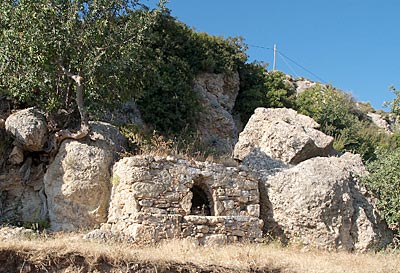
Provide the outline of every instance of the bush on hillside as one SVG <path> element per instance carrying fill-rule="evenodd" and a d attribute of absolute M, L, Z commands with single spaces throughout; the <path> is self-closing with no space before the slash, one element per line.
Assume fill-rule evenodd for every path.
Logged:
<path fill-rule="evenodd" d="M 311 117 L 321 125 L 321 131 L 335 138 L 334 144 L 334 148 L 339 151 L 343 152 L 347 151 L 361 154 L 364 160 L 374 160 L 376 157 L 376 148 L 381 147 L 392 148 L 397 146 L 391 136 L 379 131 L 379 129 L 368 120 L 365 113 L 359 109 L 351 96 L 330 86 L 317 85 L 308 89 L 304 92 L 298 95 L 296 99 L 297 110 L 301 113 Z"/>
<path fill-rule="evenodd" d="M 182 23 L 178 22 L 170 15 L 169 10 L 165 9 L 157 18 L 144 42 L 145 47 L 149 50 L 141 58 L 147 61 L 148 65 L 142 67 L 143 79 L 143 96 L 138 99 L 138 104 L 145 122 L 151 125 L 158 131 L 166 135 L 172 136 L 184 131 L 191 131 L 194 127 L 197 115 L 200 110 L 198 98 L 192 87 L 194 77 L 201 72 L 222 73 L 229 73 L 244 63 L 247 57 L 244 51 L 245 47 L 241 38 L 233 38 L 225 39 L 208 35 L 204 33 L 197 33 Z"/>
<path fill-rule="evenodd" d="M 392 229 L 394 229 L 400 237 L 400 159 L 400 148 L 390 151 L 379 151 L 377 160 L 368 164 L 367 167 L 370 173 L 369 177 L 364 177 L 363 181 L 367 188 L 373 193 L 376 198 L 377 204 L 384 218 Z"/>
<path fill-rule="evenodd" d="M 23 1 L 4 0 L 0 8 L 0 92 L 28 106 L 40 106 L 51 111 L 62 108 L 68 110 L 76 108 L 75 97 L 75 85 L 70 76 L 62 71 L 61 67 L 84 78 L 85 103 L 92 117 L 106 108 L 118 107 L 123 101 L 136 100 L 142 112 L 144 120 L 160 132 L 173 135 L 188 127 L 193 127 L 199 109 L 196 95 L 192 91 L 193 78 L 201 71 L 219 73 L 235 70 L 246 61 L 245 46 L 241 38 L 225 39 L 208 35 L 204 33 L 197 33 L 171 16 L 169 11 L 161 2 L 158 9 L 149 10 L 141 5 L 138 0 L 86 1 L 57 1 L 53 0 Z"/>
<path fill-rule="evenodd" d="M 240 114 L 243 123 L 246 123 L 257 107 L 274 108 L 280 108 L 284 107 L 289 108 L 293 108 L 295 104 L 295 94 L 294 90 L 287 81 L 286 75 L 282 72 L 278 71 L 271 71 L 267 72 L 266 67 L 256 63 L 244 64 L 240 69 L 241 86 L 235 107 L 235 111 Z"/>

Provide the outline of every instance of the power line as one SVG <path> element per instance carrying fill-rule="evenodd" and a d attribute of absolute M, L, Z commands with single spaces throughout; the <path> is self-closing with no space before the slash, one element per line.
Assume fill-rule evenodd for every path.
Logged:
<path fill-rule="evenodd" d="M 326 83 L 326 81 L 324 80 L 319 76 L 315 73 L 300 64 L 296 61 L 280 51 L 276 50 L 282 58 L 295 75 L 296 77 L 296 74 L 291 66 L 287 63 L 285 59 L 289 60 L 290 61 L 302 69 L 315 77 L 319 80 L 324 83 Z M 256 45 L 250 45 L 250 44 L 247 46 L 251 47 L 264 49 L 269 50 L 273 50 L 275 49 L 267 47 Z"/>
<path fill-rule="evenodd" d="M 282 59 L 290 69 L 296 77 L 299 77 L 297 74 L 294 70 L 292 66 L 287 62 L 285 57 L 278 51 L 279 56 L 280 55 Z"/>
<path fill-rule="evenodd" d="M 272 48 L 264 47 L 265 46 L 251 45 L 250 44 L 247 46 L 251 47 L 265 49 L 270 50 L 274 50 Z"/>
<path fill-rule="evenodd" d="M 284 56 L 286 58 L 292 62 L 296 65 L 298 66 L 309 73 L 314 76 L 322 82 L 325 83 L 327 82 L 324 80 L 316 74 L 311 71 L 298 63 L 286 55 L 279 51 L 278 51 L 280 55 Z"/>

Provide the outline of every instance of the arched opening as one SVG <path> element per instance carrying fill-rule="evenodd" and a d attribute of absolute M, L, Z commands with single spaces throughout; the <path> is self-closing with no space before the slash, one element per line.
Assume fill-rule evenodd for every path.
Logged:
<path fill-rule="evenodd" d="M 213 215 L 212 210 L 212 205 L 210 201 L 209 197 L 206 192 L 203 188 L 197 185 L 193 185 L 191 189 L 192 195 L 193 193 L 192 201 L 192 205 L 190 213 L 192 215 L 206 216 L 210 216 Z"/>

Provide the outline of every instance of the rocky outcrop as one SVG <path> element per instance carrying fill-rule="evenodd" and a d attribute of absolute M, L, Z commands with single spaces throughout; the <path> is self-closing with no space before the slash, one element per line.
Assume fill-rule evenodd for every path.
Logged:
<path fill-rule="evenodd" d="M 380 219 L 371 199 L 363 188 L 359 186 L 358 177 L 366 173 L 360 157 L 347 153 L 339 157 L 327 157 L 332 150 L 332 138 L 318 131 L 319 125 L 313 120 L 290 109 L 270 109 L 258 108 L 250 119 L 235 148 L 235 158 L 242 162 L 239 167 L 227 167 L 220 164 L 184 160 L 173 157 L 147 156 L 126 157 L 115 163 L 118 153 L 125 148 L 125 139 L 115 127 L 102 122 L 90 122 L 91 134 L 80 140 L 67 140 L 63 141 L 53 161 L 47 166 L 49 155 L 41 150 L 47 133 L 35 133 L 37 123 L 46 122 L 38 115 L 25 119 L 27 124 L 15 126 L 17 122 L 10 119 L 7 129 L 15 137 L 17 145 L 6 152 L 11 154 L 6 172 L 0 174 L 0 221 L 12 219 L 27 222 L 38 222 L 49 218 L 52 229 L 69 231 L 102 227 L 93 234 L 106 238 L 121 238 L 134 241 L 153 242 L 173 238 L 192 238 L 195 242 L 205 245 L 244 241 L 260 241 L 263 235 L 277 236 L 284 241 L 297 242 L 306 246 L 329 249 L 364 250 L 383 247 L 391 241 L 392 234 Z M 233 106 L 235 79 L 230 83 L 223 75 L 205 76 L 199 80 L 197 88 L 204 97 L 205 106 L 214 109 L 208 122 L 216 124 L 204 126 L 203 137 L 222 140 L 232 134 L 223 123 L 219 123 L 214 113 L 225 113 L 228 120 Z M 37 148 L 32 148 L 29 139 L 35 135 L 42 139 L 35 144 Z M 32 122 L 33 117 L 42 122 Z M 31 128 L 25 131 L 24 126 Z"/>
<path fill-rule="evenodd" d="M 261 229 L 262 223 L 259 219 L 259 205 L 258 182 L 251 175 L 244 172 L 239 169 L 210 163 L 181 160 L 171 157 L 136 156 L 123 159 L 116 163 L 113 169 L 113 187 L 108 220 L 108 224 L 102 227 L 126 235 L 140 241 L 158 241 L 162 239 L 172 238 L 193 237 L 204 243 L 211 237 L 217 234 L 226 241 L 249 240 L 255 240 L 262 237 Z"/>
<path fill-rule="evenodd" d="M 203 142 L 213 148 L 218 152 L 223 153 L 231 153 L 233 145 L 237 142 L 238 132 L 232 114 L 232 110 L 239 91 L 240 80 L 238 72 L 233 72 L 230 74 L 218 74 L 204 73 L 197 76 L 194 82 L 194 91 L 199 94 L 200 102 L 202 111 L 200 112 L 197 127 L 200 136 Z"/>
<path fill-rule="evenodd" d="M 305 161 L 292 168 L 286 169 L 263 179 L 261 205 L 266 207 L 266 213 L 262 217 L 265 223 L 265 232 L 278 236 L 284 241 L 297 242 L 306 246 L 330 249 L 339 249 L 363 251 L 372 248 L 380 248 L 392 241 L 392 235 L 380 218 L 366 192 L 358 184 L 357 177 L 365 172 L 360 156 L 346 154 L 341 157 L 315 158 Z"/>
<path fill-rule="evenodd" d="M 47 122 L 44 114 L 35 108 L 27 108 L 29 109 L 22 110 L 12 114 L 7 118 L 5 122 L 5 126 L 7 131 L 15 140 L 16 144 L 24 150 L 29 151 L 41 151 L 47 139 Z"/>
<path fill-rule="evenodd" d="M 394 133 L 393 132 L 390 125 L 382 116 L 382 115 L 375 113 L 368 113 L 367 115 L 371 120 L 373 124 L 374 124 L 381 129 L 386 133 L 390 135 Z"/>
<path fill-rule="evenodd" d="M 310 158 L 318 156 L 326 156 L 333 150 L 332 146 L 333 138 L 324 134 L 317 130 L 319 124 L 309 117 L 299 114 L 295 110 L 285 108 L 273 109 L 257 108 L 247 124 L 244 130 L 240 135 L 239 140 L 234 149 L 234 157 L 240 160 L 244 160 L 256 152 L 260 152 L 274 159 L 280 160 L 285 163 L 296 164 Z"/>
<path fill-rule="evenodd" d="M 45 221 L 47 217 L 47 207 L 46 198 L 44 194 L 43 183 L 44 168 L 43 164 L 38 165 L 34 163 L 31 167 L 29 180 L 24 182 L 18 167 L 13 166 L 9 168 L 2 174 L 0 174 L 0 222 L 14 222 L 33 223 L 43 221 Z"/>
<path fill-rule="evenodd" d="M 302 93 L 308 89 L 309 89 L 317 85 L 317 83 L 311 81 L 306 79 L 297 79 L 292 81 L 296 90 L 296 94 L 298 95 Z"/>
<path fill-rule="evenodd" d="M 53 230 L 64 230 L 71 231 L 83 228 L 93 228 L 107 220 L 107 212 L 111 190 L 110 177 L 110 170 L 116 158 L 116 153 L 120 151 L 124 145 L 125 139 L 119 132 L 117 128 L 105 123 L 95 122 L 90 122 L 91 132 L 88 138 L 82 141 L 70 140 L 66 140 L 62 143 L 54 160 L 48 167 L 47 171 L 44 177 L 44 183 L 48 206 L 50 223 Z"/>
<path fill-rule="evenodd" d="M 127 101 L 129 102 L 119 103 L 112 109 L 105 109 L 101 114 L 101 120 L 112 124 L 116 126 L 121 126 L 127 124 L 134 124 L 140 126 L 144 124 L 142 117 L 137 105 L 135 101 Z"/>

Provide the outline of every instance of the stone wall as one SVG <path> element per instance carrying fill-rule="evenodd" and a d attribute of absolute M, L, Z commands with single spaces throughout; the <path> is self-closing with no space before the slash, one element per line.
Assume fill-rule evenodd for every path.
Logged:
<path fill-rule="evenodd" d="M 221 241 L 238 241 L 246 239 L 253 240 L 262 236 L 262 221 L 258 219 L 260 209 L 259 202 L 258 181 L 248 173 L 238 168 L 205 162 L 179 160 L 173 157 L 134 156 L 122 159 L 114 165 L 112 182 L 113 186 L 108 219 L 108 224 L 104 228 L 119 232 L 131 237 L 136 240 L 147 241 L 158 241 L 162 239 L 173 238 L 192 237 L 196 238 L 202 243 L 206 243 L 208 237 L 212 234 L 220 234 Z"/>

